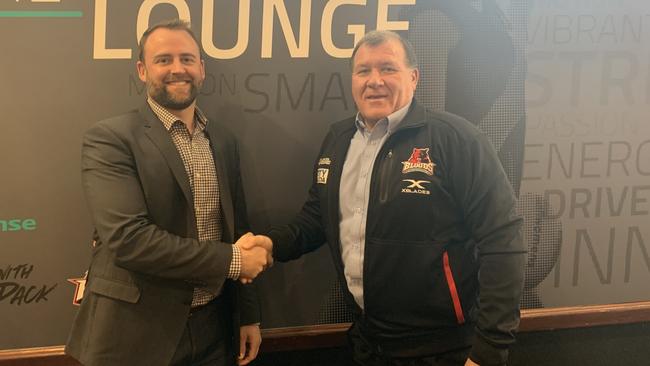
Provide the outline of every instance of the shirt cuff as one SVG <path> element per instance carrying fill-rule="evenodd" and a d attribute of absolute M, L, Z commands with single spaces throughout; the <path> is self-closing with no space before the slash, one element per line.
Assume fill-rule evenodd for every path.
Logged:
<path fill-rule="evenodd" d="M 236 245 L 232 245 L 232 258 L 229 269 L 228 274 L 228 279 L 238 279 L 240 275 L 241 271 L 241 255 L 240 248 Z"/>

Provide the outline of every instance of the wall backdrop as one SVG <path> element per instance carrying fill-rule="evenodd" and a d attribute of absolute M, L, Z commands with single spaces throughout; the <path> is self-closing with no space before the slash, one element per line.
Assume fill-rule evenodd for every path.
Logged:
<path fill-rule="evenodd" d="M 529 250 L 523 308 L 553 307 L 649 300 L 650 256 L 650 124 L 647 120 L 650 90 L 650 3 L 642 0 L 140 0 L 6 0 L 0 3 L 1 86 L 0 177 L 0 350 L 64 344 L 77 307 L 73 304 L 89 259 L 92 227 L 81 191 L 79 166 L 81 134 L 96 121 L 134 108 L 144 99 L 144 89 L 136 74 L 137 38 L 151 22 L 178 17 L 190 20 L 201 41 L 208 74 L 198 103 L 210 118 L 228 126 L 242 142 L 242 162 L 250 219 L 256 232 L 288 221 L 301 206 L 311 180 L 311 167 L 329 125 L 356 112 L 350 92 L 349 56 L 355 43 L 367 30 L 396 29 L 412 41 L 420 59 L 422 77 L 415 97 L 428 108 L 451 111 L 468 119 L 489 136 L 519 197 L 519 211 L 525 218 L 525 238 Z M 264 328 L 348 321 L 327 248 L 291 263 L 276 265 L 259 279 Z"/>

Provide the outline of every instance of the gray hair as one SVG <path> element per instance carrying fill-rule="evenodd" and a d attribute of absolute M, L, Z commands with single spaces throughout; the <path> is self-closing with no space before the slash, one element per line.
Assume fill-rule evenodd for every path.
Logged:
<path fill-rule="evenodd" d="M 411 43 L 396 32 L 385 30 L 375 30 L 365 34 L 362 38 L 356 45 L 350 59 L 350 66 L 354 66 L 354 59 L 359 48 L 364 45 L 367 45 L 371 47 L 376 47 L 392 39 L 397 40 L 401 43 L 405 53 L 405 62 L 407 66 L 413 69 L 419 68 L 416 54 Z"/>
<path fill-rule="evenodd" d="M 179 30 L 187 32 L 193 39 L 196 43 L 199 49 L 199 54 L 201 51 L 200 44 L 196 36 L 192 30 L 188 21 L 180 19 L 175 19 L 171 20 L 168 20 L 157 23 L 148 28 L 143 34 L 140 40 L 139 45 L 139 60 L 144 63 L 144 48 L 147 40 L 150 34 L 156 30 L 161 28 L 171 30 Z"/>

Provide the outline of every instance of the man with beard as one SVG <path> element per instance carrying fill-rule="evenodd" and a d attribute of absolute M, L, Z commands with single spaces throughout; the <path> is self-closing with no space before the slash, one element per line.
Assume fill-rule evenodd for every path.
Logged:
<path fill-rule="evenodd" d="M 82 183 L 95 227 L 92 261 L 89 270 L 84 298 L 72 328 L 65 351 L 85 365 L 234 365 L 238 354 L 238 363 L 243 366 L 255 358 L 261 342 L 259 326 L 259 304 L 251 281 L 271 262 L 269 239 L 249 234 L 239 166 L 238 149 L 233 137 L 203 114 L 196 106 L 195 99 L 205 77 L 204 62 L 201 58 L 198 43 L 187 22 L 176 20 L 154 25 L 142 35 L 137 69 L 140 79 L 146 83 L 147 99 L 137 110 L 96 123 L 84 135 L 82 150 Z"/>

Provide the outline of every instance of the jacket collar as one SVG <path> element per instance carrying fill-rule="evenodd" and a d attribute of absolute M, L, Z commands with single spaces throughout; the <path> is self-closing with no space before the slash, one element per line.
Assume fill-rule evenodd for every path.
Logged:
<path fill-rule="evenodd" d="M 423 126 L 427 118 L 428 112 L 423 106 L 419 104 L 415 98 L 414 98 L 408 113 L 395 131 L 400 130 L 407 128 Z"/>

